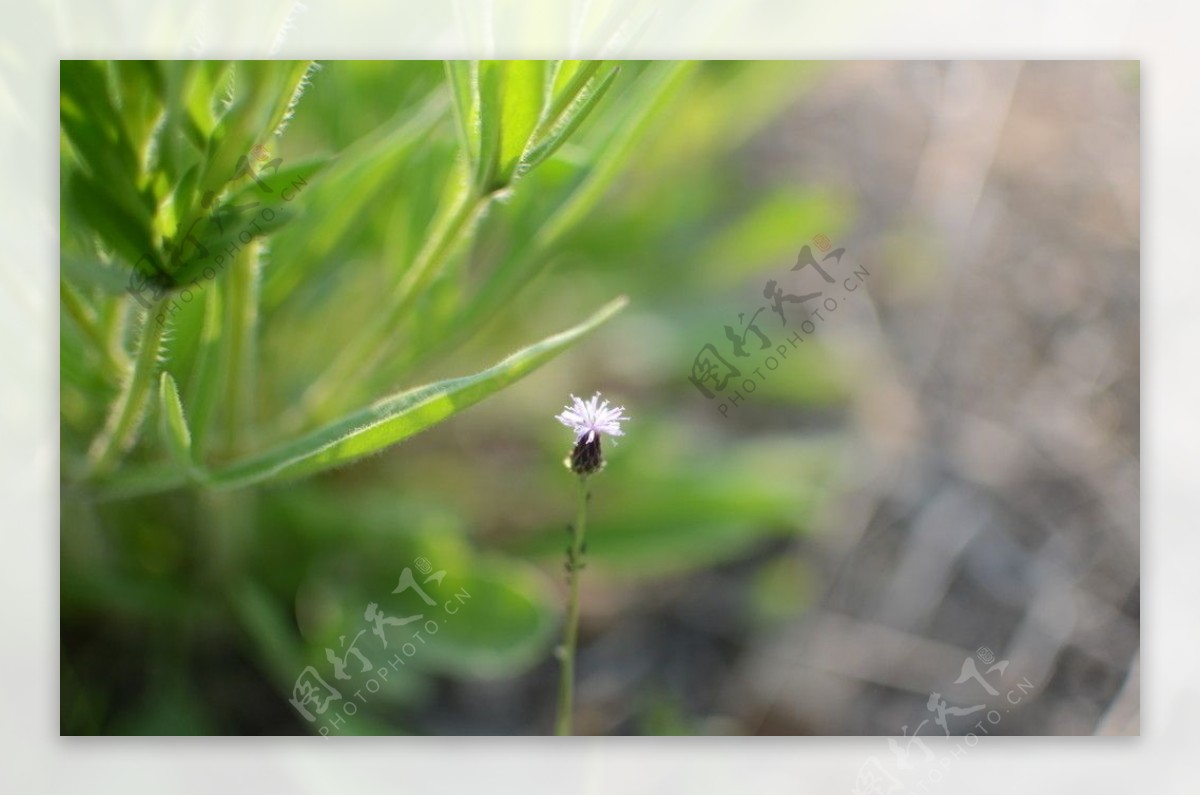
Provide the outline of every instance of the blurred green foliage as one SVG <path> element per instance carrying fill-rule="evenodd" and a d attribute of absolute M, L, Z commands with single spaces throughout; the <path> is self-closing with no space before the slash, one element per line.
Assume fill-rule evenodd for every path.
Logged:
<path fill-rule="evenodd" d="M 482 62 L 64 62 L 62 68 L 61 572 L 63 733 L 315 732 L 287 702 L 307 665 L 334 684 L 327 655 L 366 628 L 357 647 L 376 669 L 396 652 L 370 633 L 363 607 L 376 602 L 392 617 L 438 613 L 442 624 L 335 733 L 404 733 L 443 679 L 511 678 L 548 664 L 560 619 L 559 567 L 572 490 L 561 462 L 569 439 L 551 418 L 571 392 L 618 395 L 634 419 L 596 487 L 588 578 L 631 586 L 734 560 L 761 543 L 802 533 L 830 486 L 838 439 L 787 424 L 768 435 L 737 433 L 686 381 L 695 352 L 737 314 L 747 280 L 788 263 L 806 236 L 839 231 L 848 210 L 835 194 L 811 185 L 746 184 L 747 143 L 815 78 L 815 66 L 789 63 Z M 765 408 L 830 410 L 845 400 L 847 378 L 817 347 L 795 358 L 760 396 Z M 420 558 L 446 575 L 426 586 L 439 605 L 392 591 L 402 571 Z M 648 697 L 644 731 L 684 731 L 679 705 Z M 789 593 L 775 569 L 760 578 L 755 595 Z M 471 596 L 452 617 L 438 612 L 460 591 Z"/>

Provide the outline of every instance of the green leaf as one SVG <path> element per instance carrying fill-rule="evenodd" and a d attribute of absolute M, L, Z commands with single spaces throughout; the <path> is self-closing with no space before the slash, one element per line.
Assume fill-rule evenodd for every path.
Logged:
<path fill-rule="evenodd" d="M 109 67 L 102 63 L 83 61 L 63 61 L 61 68 L 60 120 L 63 132 L 84 170 L 97 182 L 101 184 L 128 213 L 140 217 L 152 210 L 148 198 L 139 192 L 137 185 L 141 170 L 138 154 L 126 131 L 126 127 L 109 91 Z"/>
<path fill-rule="evenodd" d="M 96 257 L 63 251 L 60 256 L 61 277 L 65 281 L 69 281 L 77 288 L 83 290 L 98 290 L 109 296 L 121 296 L 131 290 L 131 277 L 136 282 L 128 270 L 113 262 L 106 262 Z"/>
<path fill-rule="evenodd" d="M 199 183 L 201 191 L 220 192 L 226 184 L 237 176 L 242 158 L 247 158 L 254 145 L 266 141 L 288 116 L 305 83 L 305 79 L 312 64 L 307 61 L 245 61 L 235 64 L 232 102 L 212 132 L 206 165 Z"/>
<path fill-rule="evenodd" d="M 186 485 L 189 480 L 188 472 L 172 466 L 165 466 L 161 461 L 150 464 L 125 464 L 99 484 L 96 493 L 100 501 L 113 501 L 126 500 L 177 489 Z"/>
<path fill-rule="evenodd" d="M 560 62 L 553 76 L 553 83 L 549 89 L 552 100 L 546 109 L 538 129 L 539 133 L 545 133 L 549 120 L 559 117 L 584 89 L 604 62 L 599 60 L 588 60 L 584 61 L 568 61 Z"/>
<path fill-rule="evenodd" d="M 506 184 L 511 180 L 532 133 L 539 121 L 544 98 L 545 74 L 545 61 L 505 61 L 502 67 L 504 72 L 501 109 L 500 141 L 498 158 L 501 177 Z"/>
<path fill-rule="evenodd" d="M 227 267 L 238 249 L 257 239 L 274 233 L 302 214 L 297 199 L 308 184 L 328 163 L 328 158 L 314 156 L 271 173 L 264 170 L 215 208 L 194 216 L 186 229 L 180 229 L 169 245 L 178 248 L 174 261 L 167 263 L 166 274 L 172 286 L 178 288 L 193 282 L 209 272 L 220 272 Z"/>
<path fill-rule="evenodd" d="M 479 152 L 474 167 L 475 189 L 482 194 L 490 193 L 499 187 L 503 187 L 503 182 L 498 175 L 501 141 L 503 109 L 503 62 L 480 62 L 476 67 L 477 75 L 476 79 L 478 102 Z"/>
<path fill-rule="evenodd" d="M 221 348 L 220 339 L 224 314 L 222 310 L 222 287 L 213 281 L 205 292 L 204 316 L 188 382 L 188 396 L 193 432 L 193 459 L 198 462 L 203 461 L 208 448 L 209 432 L 216 410 L 220 388 Z"/>
<path fill-rule="evenodd" d="M 337 649 L 348 640 L 377 668 L 401 653 L 404 665 L 390 671 L 379 697 L 392 701 L 411 700 L 412 677 L 425 673 L 473 678 L 511 676 L 543 659 L 552 643 L 559 618 L 554 591 L 545 574 L 533 565 L 499 556 L 478 554 L 464 534 L 464 524 L 447 508 L 397 500 L 397 492 L 358 491 L 350 502 L 344 493 L 317 484 L 269 491 L 264 497 L 264 512 L 277 517 L 268 533 L 282 545 L 319 544 L 331 553 L 306 572 L 307 618 L 301 629 L 311 662 L 320 667 L 327 664 L 325 648 Z M 421 616 L 421 623 L 386 629 L 387 647 L 371 631 L 356 637 L 367 603 L 374 603 L 389 617 Z M 422 558 L 443 576 L 434 578 L 408 565 Z M 368 675 L 353 670 L 345 684 L 353 692 Z M 406 566 L 414 577 L 415 584 L 394 592 Z M 334 551 L 354 549 L 353 562 L 339 559 Z"/>
<path fill-rule="evenodd" d="M 477 113 L 478 104 L 476 76 L 473 61 L 446 61 L 447 79 L 450 85 L 455 117 L 462 151 L 469 163 L 474 163 L 478 157 L 480 143 Z"/>
<path fill-rule="evenodd" d="M 432 612 L 440 627 L 424 650 L 419 665 L 430 672 L 475 678 L 512 676 L 540 660 L 553 642 L 557 619 L 545 577 L 535 567 L 513 560 L 491 557 L 472 561 L 460 578 L 453 571 L 447 579 L 439 615 Z"/>
<path fill-rule="evenodd" d="M 162 266 L 151 238 L 149 212 L 141 209 L 133 213 L 114 195 L 112 183 L 104 184 L 81 172 L 74 172 L 67 177 L 67 192 L 64 200 L 72 214 L 90 226 L 108 248 L 128 265 L 136 267 L 144 276 L 151 277 L 163 271 Z"/>
<path fill-rule="evenodd" d="M 209 235 L 186 235 L 171 245 L 178 246 L 179 257 L 168 263 L 164 271 L 166 282 L 171 290 L 183 290 L 194 284 L 205 285 L 231 269 L 238 258 L 255 245 L 254 241 L 274 233 L 300 216 L 298 209 L 284 205 L 273 211 L 269 219 L 262 216 L 260 208 L 238 207 L 223 208 L 219 213 L 219 228 L 215 222 Z M 199 230 L 202 224 L 198 224 L 192 229 Z"/>
<path fill-rule="evenodd" d="M 112 62 L 111 68 L 114 75 L 112 83 L 115 87 L 126 138 L 132 144 L 139 163 L 153 168 L 151 157 L 156 155 L 159 148 L 155 140 L 162 132 L 159 122 L 164 104 L 164 81 L 160 66 L 157 62 L 145 60 Z"/>
<path fill-rule="evenodd" d="M 670 457 L 640 456 L 621 445 L 611 457 L 602 479 L 596 479 L 588 524 L 588 564 L 630 578 L 651 577 L 690 571 L 744 555 L 767 539 L 791 537 L 806 530 L 823 504 L 836 475 L 834 463 L 842 444 L 836 437 L 818 441 L 799 436 L 762 438 L 732 445 L 723 440 L 695 439 L 694 424 L 642 417 L 638 440 L 627 443 L 648 451 L 672 450 Z M 542 529 L 539 534 L 515 545 L 513 552 L 561 560 L 563 528 L 557 524 Z M 562 469 L 554 467 L 541 483 L 562 482 Z"/>
<path fill-rule="evenodd" d="M 160 376 L 159 393 L 159 408 L 160 430 L 165 446 L 171 454 L 176 463 L 182 467 L 189 467 L 191 462 L 191 437 L 184 414 L 177 386 L 170 374 L 164 371 Z"/>
<path fill-rule="evenodd" d="M 810 230 L 822 232 L 836 239 L 843 230 L 849 210 L 844 199 L 828 189 L 808 187 L 799 188 L 788 186 L 767 195 L 723 228 L 714 229 L 712 241 L 705 246 L 702 260 L 694 265 L 695 284 L 724 289 L 768 270 L 776 270 L 781 262 L 794 261 L 797 247 L 797 230 Z"/>
<path fill-rule="evenodd" d="M 635 88 L 635 95 L 630 101 L 633 112 L 628 115 L 596 156 L 594 165 L 566 202 L 545 225 L 539 235 L 547 246 L 556 243 L 588 213 L 613 183 L 638 149 L 643 139 L 660 119 L 696 66 L 691 62 L 657 62 L 640 76 Z"/>
<path fill-rule="evenodd" d="M 542 223 L 528 246 L 518 249 L 491 272 L 466 311 L 461 327 L 464 331 L 451 337 L 461 337 L 480 327 L 503 307 L 509 304 L 517 293 L 549 268 L 553 258 L 548 256 L 567 234 L 580 225 L 620 175 L 654 125 L 659 122 L 694 68 L 692 62 L 664 62 L 655 64 L 636 79 L 634 99 L 628 100 L 631 110 L 609 139 L 603 143 L 586 173 L 559 204 L 553 215 Z"/>
<path fill-rule="evenodd" d="M 60 280 L 60 297 L 67 316 L 71 317 L 92 345 L 94 351 L 104 364 L 106 371 L 105 376 L 110 379 L 118 379 L 126 369 L 127 363 L 117 350 L 110 344 L 95 312 L 77 289 L 68 280 Z"/>
<path fill-rule="evenodd" d="M 224 204 L 237 205 L 252 203 L 274 210 L 300 196 L 310 180 L 315 179 L 332 160 L 327 156 L 314 156 L 290 163 L 285 167 L 269 172 L 265 169 L 258 172 L 258 180 L 249 180 L 247 185 L 234 192 Z"/>
<path fill-rule="evenodd" d="M 293 621 L 281 609 L 276 599 L 260 583 L 247 579 L 241 583 L 232 585 L 228 590 L 230 606 L 246 635 L 246 639 L 255 649 L 258 659 L 274 681 L 280 684 L 281 692 L 290 696 L 291 687 L 295 680 L 302 672 L 306 663 L 303 651 L 293 630 Z"/>
<path fill-rule="evenodd" d="M 399 653 L 404 665 L 391 669 L 372 699 L 396 703 L 412 701 L 415 690 L 425 690 L 424 674 L 476 677 L 506 676 L 542 661 L 552 642 L 559 616 L 554 591 L 545 574 L 531 564 L 479 553 L 465 535 L 466 525 L 452 507 L 401 498 L 394 488 L 354 490 L 352 499 L 342 490 L 325 483 L 275 489 L 262 493 L 263 544 L 312 550 L 316 558 L 304 574 L 304 609 L 298 618 L 308 660 L 320 669 L 329 665 L 325 650 L 352 644 L 372 663 L 369 673 L 350 666 L 348 679 L 334 684 L 352 692 Z M 370 602 L 392 617 L 421 616 L 421 623 L 386 628 L 387 645 L 364 625 L 364 606 Z M 410 586 L 397 591 L 404 568 L 409 568 L 420 591 Z M 294 583 L 283 579 L 275 588 L 284 595 L 296 592 Z M 436 577 L 412 564 L 422 559 L 443 575 Z"/>
<path fill-rule="evenodd" d="M 529 171 L 548 158 L 571 137 L 590 112 L 599 102 L 613 82 L 619 71 L 619 67 L 615 67 L 601 78 L 586 84 L 568 101 L 556 115 L 549 117 L 530 140 L 527 150 L 521 155 L 520 172 Z"/>
<path fill-rule="evenodd" d="M 213 485 L 229 488 L 241 487 L 276 478 L 303 476 L 342 465 L 373 454 L 422 431 L 489 396 L 544 364 L 613 316 L 628 303 L 624 296 L 606 305 L 583 323 L 519 351 L 492 367 L 474 375 L 441 381 L 385 398 L 366 408 L 351 414 L 303 437 L 266 453 L 232 465 L 214 474 Z"/>
<path fill-rule="evenodd" d="M 434 130 L 445 121 L 447 108 L 444 97 L 433 95 L 412 109 L 404 109 L 396 117 L 354 143 L 318 173 L 293 202 L 303 207 L 320 207 L 322 212 L 306 216 L 304 224 L 290 226 L 272 241 L 274 257 L 288 266 L 268 270 L 264 276 L 263 296 L 266 307 L 278 306 L 303 280 L 319 272 L 335 249 L 360 230 L 370 208 L 378 204 L 382 193 L 397 184 L 400 171 L 434 135 Z"/>

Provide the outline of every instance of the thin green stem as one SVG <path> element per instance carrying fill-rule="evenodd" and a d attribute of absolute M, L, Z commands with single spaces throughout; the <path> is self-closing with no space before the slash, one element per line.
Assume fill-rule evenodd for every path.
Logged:
<path fill-rule="evenodd" d="M 105 428 L 92 444 L 89 453 L 89 473 L 94 476 L 108 473 L 119 455 L 133 444 L 140 426 L 153 378 L 158 368 L 158 360 L 166 325 L 157 320 L 170 299 L 169 295 L 157 301 L 149 307 L 145 315 L 135 359 L 130 372 L 111 409 Z"/>
<path fill-rule="evenodd" d="M 580 476 L 577 520 L 573 527 L 571 544 L 568 550 L 567 568 L 569 588 L 566 623 L 563 643 L 559 650 L 561 665 L 558 707 L 555 728 L 556 735 L 572 735 L 573 721 L 574 669 L 578 632 L 580 580 L 579 572 L 582 567 L 582 561 L 586 530 L 586 511 L 588 499 L 586 476 Z"/>
<path fill-rule="evenodd" d="M 224 353 L 222 377 L 226 412 L 224 429 L 223 454 L 233 457 L 253 447 L 255 386 L 257 354 L 258 289 L 262 241 L 256 240 L 245 246 L 236 256 L 227 281 L 227 300 L 224 304 L 224 342 L 228 346 Z M 205 537 L 208 545 L 207 574 L 216 583 L 222 583 L 239 568 L 255 532 L 256 495 L 250 491 L 224 493 L 209 489 L 202 493 L 201 505 L 208 528 Z"/>
<path fill-rule="evenodd" d="M 250 446 L 249 436 L 252 432 L 255 370 L 255 330 L 257 319 L 257 297 L 260 242 L 255 240 L 238 252 L 228 276 L 228 300 L 225 305 L 225 339 L 224 380 L 226 415 L 224 453 L 231 456 Z"/>
<path fill-rule="evenodd" d="M 226 295 L 223 284 L 216 280 L 210 280 L 206 285 L 204 314 L 200 339 L 194 359 L 188 389 L 184 404 L 189 410 L 189 418 L 192 437 L 192 459 L 198 466 L 206 462 L 209 448 L 212 442 L 210 431 L 220 398 L 222 371 L 224 366 L 223 331 L 224 318 L 223 305 Z"/>

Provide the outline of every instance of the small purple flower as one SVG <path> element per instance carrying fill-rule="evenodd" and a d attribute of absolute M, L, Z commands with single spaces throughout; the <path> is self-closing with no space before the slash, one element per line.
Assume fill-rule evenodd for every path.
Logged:
<path fill-rule="evenodd" d="M 597 471 L 603 466 L 600 440 L 602 435 L 623 436 L 620 423 L 631 419 L 624 415 L 624 407 L 610 407 L 608 400 L 601 400 L 601 395 L 598 391 L 587 402 L 571 394 L 572 404 L 555 418 L 575 432 L 576 446 L 565 464 L 574 472 L 580 475 L 587 475 Z"/>

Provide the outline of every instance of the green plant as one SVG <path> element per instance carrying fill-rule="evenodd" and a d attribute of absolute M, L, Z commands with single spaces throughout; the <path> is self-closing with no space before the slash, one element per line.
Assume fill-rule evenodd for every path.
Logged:
<path fill-rule="evenodd" d="M 525 400 L 521 380 L 576 346 L 632 300 L 661 305 L 684 271 L 703 285 L 721 274 L 703 252 L 753 237 L 758 261 L 792 247 L 795 213 L 825 213 L 820 197 L 783 189 L 766 197 L 772 212 L 726 199 L 719 182 L 731 151 L 792 91 L 789 69 L 681 63 L 509 62 L 458 63 L 63 62 L 61 92 L 61 351 L 63 726 L 75 732 L 279 730 L 208 709 L 213 678 L 246 678 L 246 663 L 205 668 L 206 686 L 187 687 L 185 674 L 213 648 L 236 651 L 283 705 L 299 672 L 323 658 L 406 560 L 428 557 L 473 595 L 470 611 L 440 634 L 419 663 L 387 683 L 386 704 L 418 705 L 432 672 L 456 677 L 513 676 L 547 659 L 560 617 L 545 574 L 529 563 L 562 553 L 549 475 L 536 467 L 483 469 L 496 444 L 479 418 Z M 751 441 L 730 451 L 729 463 L 771 463 L 771 477 L 750 480 L 704 465 L 678 473 L 651 456 L 605 475 L 624 501 L 599 513 L 594 559 L 635 573 L 704 565 L 774 534 L 815 502 L 819 478 L 796 490 L 796 474 L 820 470 L 824 455 L 797 456 Z M 476 440 L 466 452 L 415 435 L 448 419 Z M 484 538 L 514 510 L 513 495 L 537 508 L 518 533 Z M 397 731 L 396 717 L 381 708 L 339 732 Z M 714 320 L 684 306 L 671 321 L 692 337 Z M 647 428 L 646 443 L 677 446 L 669 417 Z M 89 639 L 96 626 L 130 655 L 116 662 Z M 147 674 L 131 688 L 122 669 Z M 594 360 L 586 347 L 570 359 Z M 772 89 L 747 96 L 747 84 Z"/>
<path fill-rule="evenodd" d="M 96 433 L 80 473 L 98 486 L 124 495 L 194 483 L 214 488 L 238 487 L 342 465 L 404 439 L 486 397 L 558 353 L 620 308 L 612 303 L 588 322 L 522 351 L 485 372 L 407 391 L 326 423 L 260 453 L 248 442 L 271 436 L 253 410 L 263 240 L 296 217 L 285 204 L 287 187 L 360 179 L 396 148 L 413 147 L 440 117 L 423 105 L 395 127 L 401 134 L 380 134 L 386 145 L 290 167 L 259 177 L 251 152 L 271 145 L 300 99 L 312 68 L 307 64 L 251 62 L 237 65 L 67 62 L 63 68 L 64 194 L 74 235 L 94 243 L 80 257 L 94 259 L 64 276 L 64 306 L 97 351 L 102 378 L 120 385 L 103 428 Z M 461 151 L 448 195 L 440 201 L 423 242 L 391 292 L 325 373 L 315 375 L 299 404 L 306 414 L 319 419 L 338 397 L 395 351 L 405 317 L 430 296 L 432 284 L 468 244 L 489 207 L 558 150 L 600 101 L 619 70 L 599 63 L 497 62 L 446 66 Z M 131 479 L 117 468 L 138 439 L 153 386 L 174 416 L 165 442 L 174 457 Z M 125 347 L 97 328 L 98 316 L 117 319 L 130 312 L 130 296 L 95 291 L 84 297 L 69 277 L 102 279 L 89 273 L 128 270 L 132 297 L 154 296 L 137 316 L 128 367 L 121 362 Z M 207 305 L 225 304 L 196 325 L 174 317 L 201 290 Z M 186 382 L 195 404 L 183 407 L 175 382 Z M 154 374 L 161 368 L 177 375 L 159 381 Z M 196 429 L 188 428 L 188 411 L 199 416 Z M 474 330 L 459 326 L 459 342 Z M 180 263 L 180 251 L 191 248 L 190 258 Z M 218 456 L 208 457 L 215 435 Z M 224 280 L 215 278 L 230 259 Z"/>
<path fill-rule="evenodd" d="M 555 418 L 573 430 L 575 439 L 572 450 L 564 462 L 567 469 L 578 477 L 578 504 L 575 524 L 571 526 L 565 566 L 568 580 L 568 591 L 564 641 L 557 651 L 561 663 L 559 695 L 555 729 L 556 735 L 570 735 L 573 731 L 574 678 L 580 606 L 580 571 L 585 567 L 587 506 L 590 499 L 587 478 L 603 469 L 602 435 L 622 436 L 621 423 L 630 419 L 623 414 L 624 407 L 609 407 L 609 401 L 601 401 L 599 392 L 586 402 L 572 395 L 572 404 Z"/>

